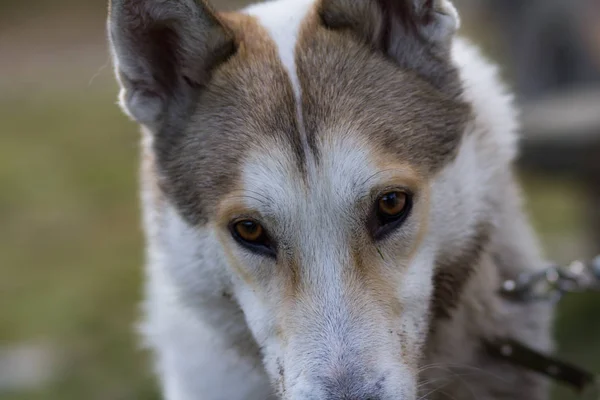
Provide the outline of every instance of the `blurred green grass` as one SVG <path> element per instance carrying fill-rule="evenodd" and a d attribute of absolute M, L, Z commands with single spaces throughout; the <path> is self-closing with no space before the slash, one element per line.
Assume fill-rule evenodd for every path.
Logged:
<path fill-rule="evenodd" d="M 88 91 L 29 93 L 0 99 L 0 120 L 2 124 L 0 143 L 0 264 L 3 273 L 0 282 L 0 345 L 40 340 L 49 343 L 63 355 L 64 371 L 57 382 L 41 392 L 0 396 L 4 399 L 117 399 L 150 398 L 153 392 L 146 361 L 137 350 L 134 333 L 141 279 L 142 249 L 136 187 L 137 128 L 122 116 L 115 104 L 116 87 L 109 84 L 105 91 Z"/>

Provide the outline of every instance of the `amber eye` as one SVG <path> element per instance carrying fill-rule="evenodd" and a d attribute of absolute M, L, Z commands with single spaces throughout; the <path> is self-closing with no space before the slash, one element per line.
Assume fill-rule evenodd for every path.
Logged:
<path fill-rule="evenodd" d="M 380 196 L 375 203 L 375 210 L 373 218 L 369 222 L 369 227 L 374 238 L 378 240 L 382 238 L 389 233 L 400 226 L 405 220 L 409 213 L 412 206 L 412 200 L 411 195 L 407 192 L 398 190 L 386 193 Z"/>
<path fill-rule="evenodd" d="M 253 221 L 242 221 L 235 224 L 235 229 L 240 238 L 246 241 L 251 242 L 255 242 L 261 238 L 264 232 L 261 225 Z"/>
<path fill-rule="evenodd" d="M 274 250 L 270 238 L 261 224 L 253 220 L 240 220 L 233 223 L 231 226 L 232 233 L 234 237 L 239 243 L 253 251 L 274 255 Z"/>
<path fill-rule="evenodd" d="M 379 198 L 378 203 L 378 212 L 383 216 L 393 217 L 402 214 L 407 204 L 407 197 L 406 193 L 400 192 L 392 192 L 383 195 Z"/>

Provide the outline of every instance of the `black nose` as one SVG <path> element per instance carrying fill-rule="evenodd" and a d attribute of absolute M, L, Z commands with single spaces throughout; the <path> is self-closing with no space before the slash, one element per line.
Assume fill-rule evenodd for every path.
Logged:
<path fill-rule="evenodd" d="M 365 398 L 361 397 L 347 397 L 348 400 L 379 400 L 379 397 L 369 397 Z"/>
<path fill-rule="evenodd" d="M 365 380 L 353 373 L 348 373 L 333 379 L 323 379 L 323 381 L 326 396 L 323 398 L 326 400 L 381 400 L 381 389 L 379 384 L 372 385 L 365 382 Z"/>

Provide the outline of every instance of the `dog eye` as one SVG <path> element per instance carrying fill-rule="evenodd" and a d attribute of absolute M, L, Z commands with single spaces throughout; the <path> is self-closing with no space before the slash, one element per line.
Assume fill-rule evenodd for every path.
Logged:
<path fill-rule="evenodd" d="M 254 243 L 258 241 L 262 238 L 264 234 L 264 230 L 262 226 L 254 221 L 247 220 L 235 223 L 235 230 L 238 236 L 243 240 L 249 242 Z"/>
<path fill-rule="evenodd" d="M 374 238 L 380 239 L 401 225 L 407 217 L 412 205 L 412 201 L 411 197 L 407 192 L 399 191 L 394 191 L 383 194 L 379 197 L 375 204 L 375 208 L 374 217 L 369 224 Z"/>
<path fill-rule="evenodd" d="M 245 220 L 235 221 L 231 226 L 231 230 L 234 238 L 243 246 L 255 252 L 266 254 L 274 257 L 275 253 L 272 243 L 264 227 L 259 223 L 253 220 Z"/>
<path fill-rule="evenodd" d="M 394 218 L 403 213 L 408 201 L 406 194 L 401 192 L 392 192 L 383 195 L 379 198 L 378 203 L 378 211 L 381 217 L 388 218 Z"/>

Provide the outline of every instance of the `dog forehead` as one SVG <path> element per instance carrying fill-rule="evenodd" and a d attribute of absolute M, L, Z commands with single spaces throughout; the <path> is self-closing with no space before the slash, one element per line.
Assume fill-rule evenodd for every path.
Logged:
<path fill-rule="evenodd" d="M 164 185 L 183 213 L 195 224 L 207 222 L 223 195 L 239 190 L 252 153 L 264 154 L 276 166 L 286 165 L 285 171 L 274 168 L 266 170 L 257 163 L 251 168 L 257 176 L 284 184 L 283 179 L 274 179 L 280 171 L 293 183 L 307 181 L 310 167 L 316 166 L 333 174 L 327 178 L 336 184 L 340 193 L 352 186 L 352 182 L 368 172 L 373 173 L 390 159 L 409 165 L 423 175 L 441 168 L 453 156 L 461 136 L 464 110 L 407 71 L 403 70 L 347 33 L 331 31 L 323 26 L 317 14 L 317 4 L 310 0 L 278 0 L 253 6 L 239 13 L 228 13 L 220 15 L 236 37 L 238 52 L 216 70 L 211 81 L 203 90 L 192 119 L 182 135 L 164 141 L 157 147 L 162 165 L 167 172 Z M 250 191 L 267 183 L 256 181 L 254 186 L 244 183 Z"/>
<path fill-rule="evenodd" d="M 245 11 L 254 17 L 265 30 L 277 49 L 279 60 L 286 72 L 293 89 L 297 121 L 305 155 L 309 157 L 314 156 L 317 163 L 322 153 L 323 142 L 331 141 L 331 135 L 343 136 L 356 135 L 370 142 L 377 152 L 410 163 L 423 172 L 433 173 L 442 168 L 456 154 L 470 110 L 465 104 L 442 93 L 410 71 L 401 68 L 382 53 L 374 50 L 370 44 L 362 42 L 347 31 L 338 31 L 326 28 L 318 12 L 322 0 L 278 0 L 251 6 Z"/>
<path fill-rule="evenodd" d="M 308 0 L 280 0 L 251 6 L 245 12 L 253 16 L 269 35 L 277 50 L 279 59 L 287 74 L 293 89 L 299 137 L 302 143 L 305 166 L 299 169 L 289 166 L 288 170 L 308 174 L 313 166 L 313 184 L 317 182 L 316 176 L 334 187 L 342 194 L 362 176 L 374 172 L 391 159 L 406 164 L 421 172 L 439 170 L 450 158 L 456 150 L 462 134 L 466 111 L 460 103 L 444 98 L 441 94 L 409 72 L 402 70 L 383 56 L 345 32 L 335 32 L 325 28 L 317 12 L 320 1 Z M 254 180 L 257 186 L 267 186 L 264 173 L 256 173 L 262 180 Z M 284 179 L 273 179 L 281 183 L 276 187 L 285 187 Z M 301 182 L 300 177 L 288 177 L 294 182 Z M 261 170 L 256 163 L 250 170 Z M 272 153 L 282 156 L 284 149 Z M 278 168 L 270 168 L 271 173 Z"/>
<path fill-rule="evenodd" d="M 320 154 L 320 143 L 329 139 L 327 135 L 360 135 L 383 157 L 390 157 L 412 165 L 424 174 L 433 174 L 443 168 L 455 155 L 460 143 L 469 114 L 469 107 L 460 101 L 449 97 L 418 76 L 415 72 L 401 68 L 382 53 L 374 50 L 368 43 L 364 43 L 348 32 L 326 29 L 315 11 L 303 22 L 296 46 L 295 68 L 302 102 L 302 116 L 308 147 L 318 158 Z"/>
<path fill-rule="evenodd" d="M 300 168 L 290 155 L 288 146 L 271 146 L 268 151 L 255 151 L 248 155 L 241 169 L 242 175 L 241 181 L 244 192 L 248 195 L 245 199 L 246 207 L 260 210 L 268 214 L 274 214 L 278 217 L 307 213 L 320 215 L 335 210 L 346 211 L 353 206 L 358 198 L 369 193 L 369 189 L 386 177 L 382 172 L 388 172 L 387 178 L 400 170 L 381 171 L 367 144 L 356 141 L 352 135 L 345 136 L 332 136 L 333 139 L 321 144 L 322 157 L 317 164 L 308 159 L 306 168 Z"/>

